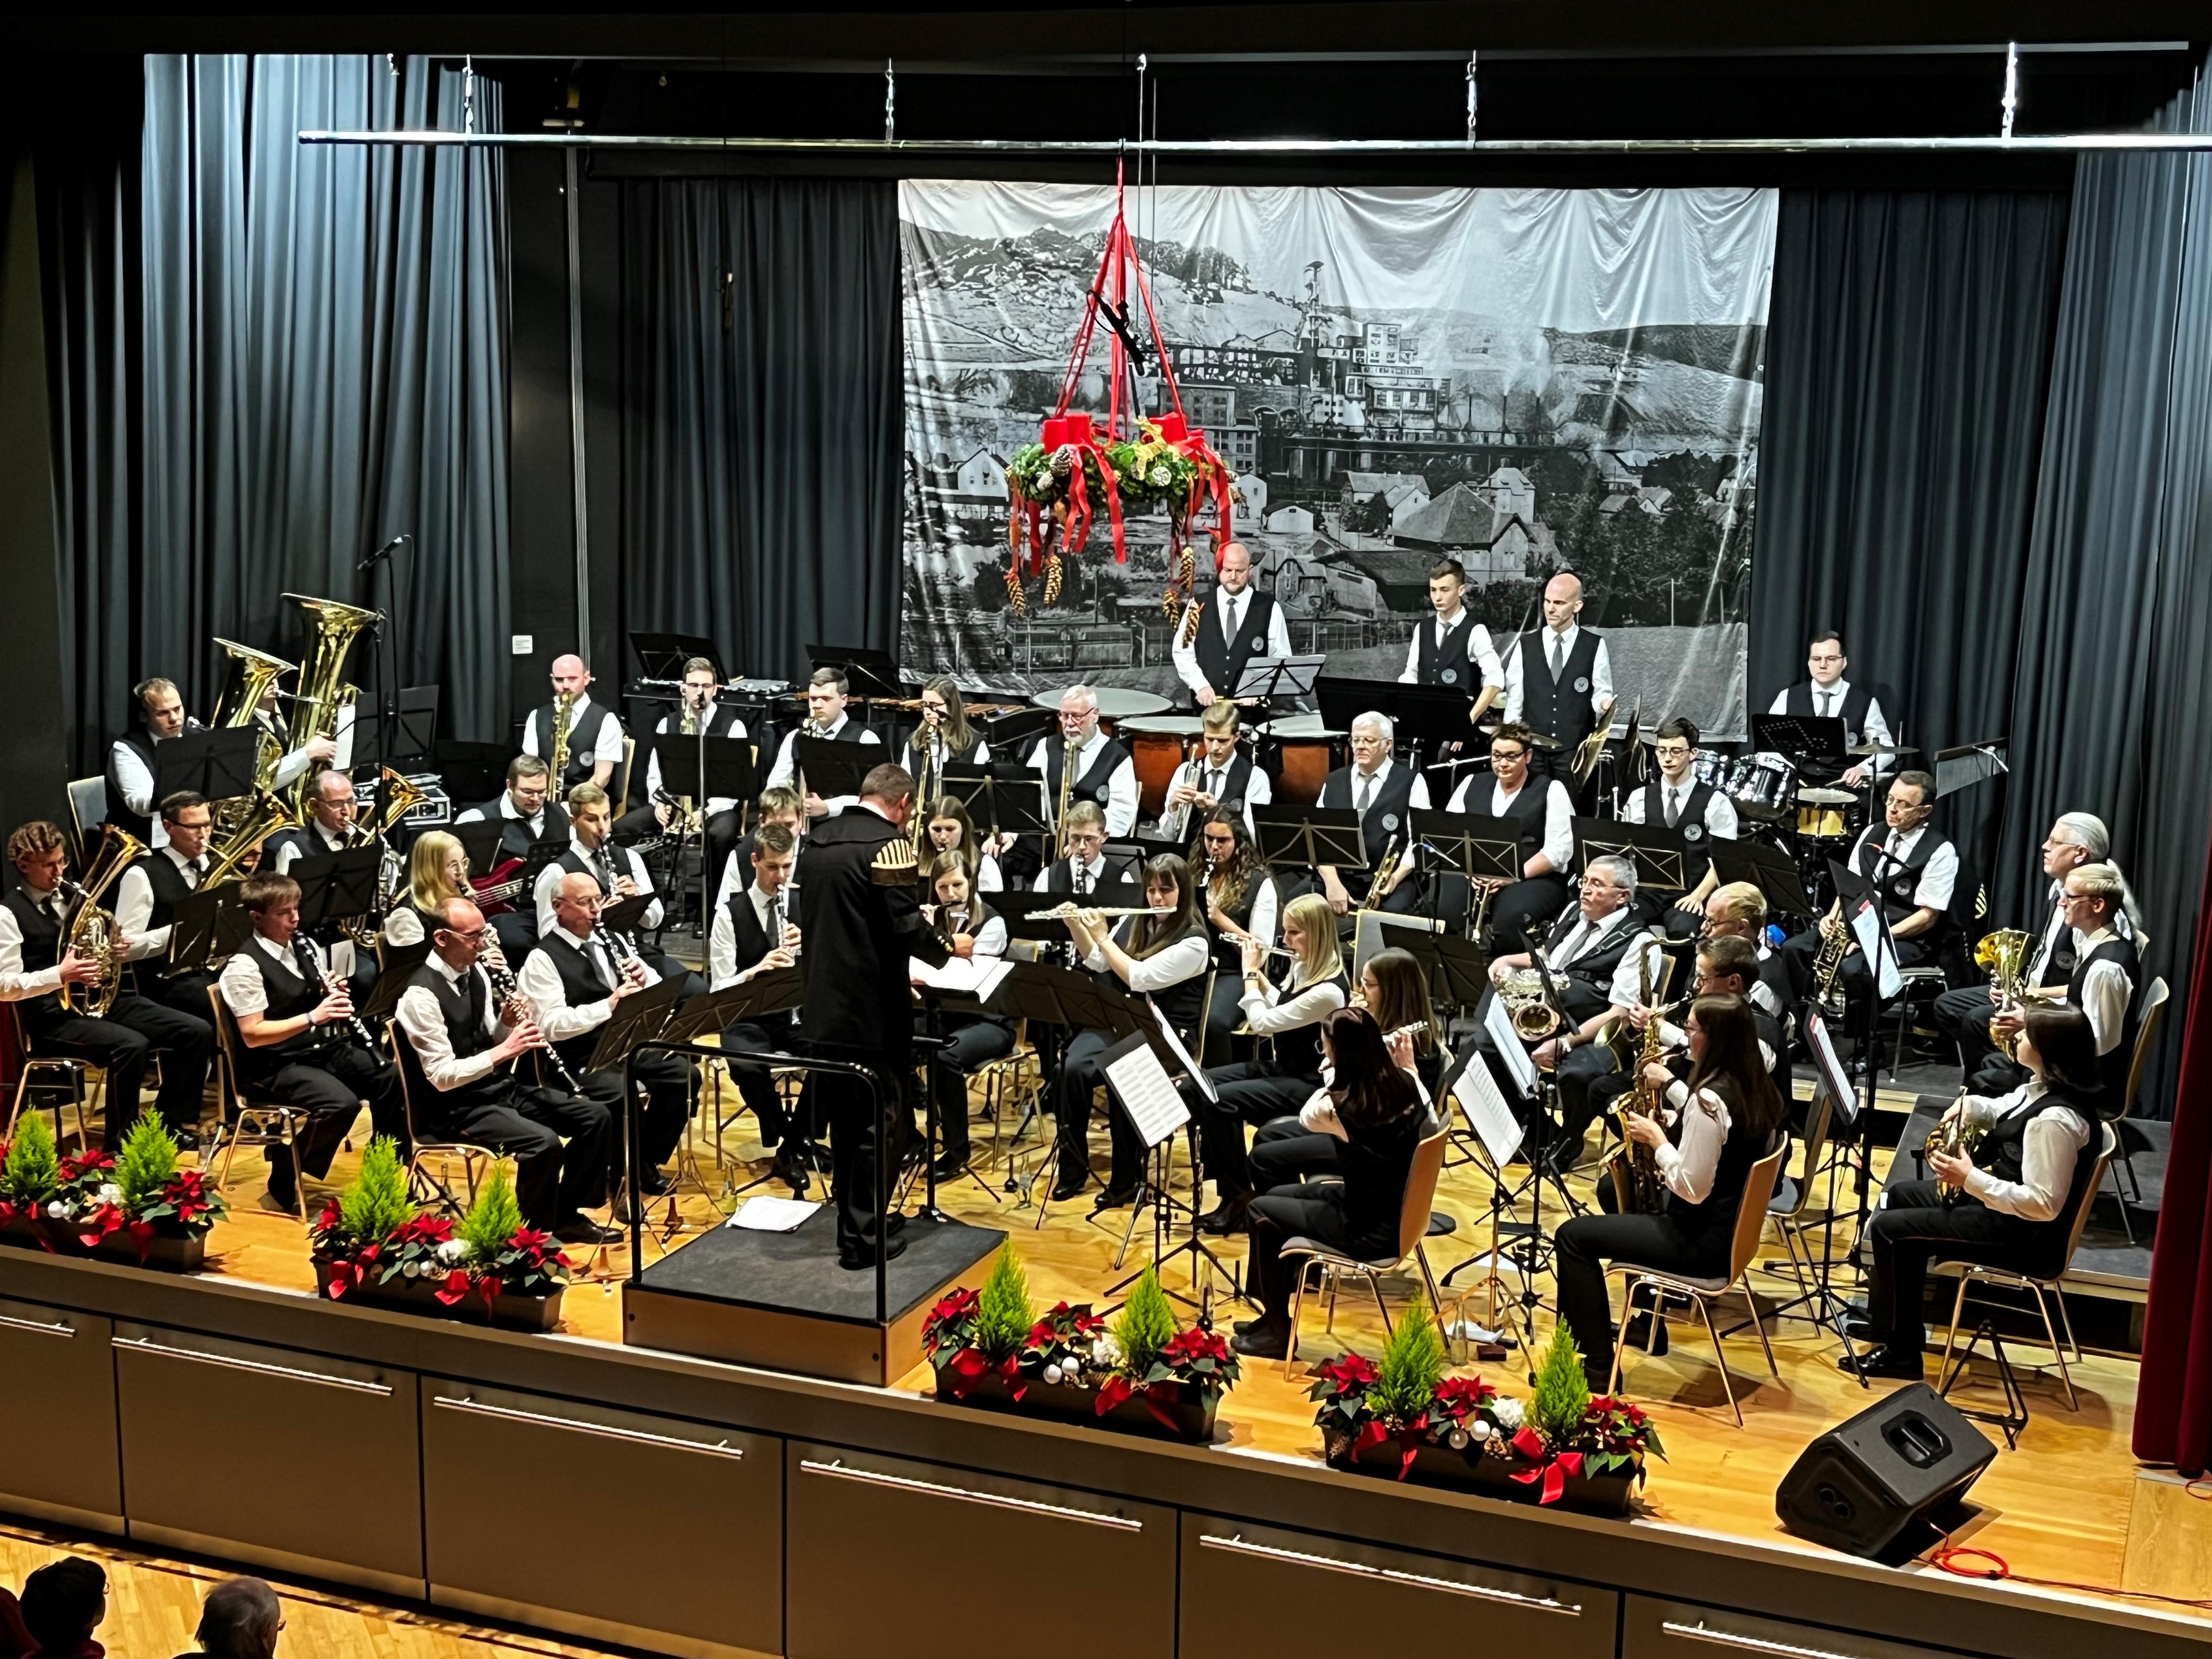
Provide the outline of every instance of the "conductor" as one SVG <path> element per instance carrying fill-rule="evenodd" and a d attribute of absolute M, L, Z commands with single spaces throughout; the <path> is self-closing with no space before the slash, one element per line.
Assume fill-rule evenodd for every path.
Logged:
<path fill-rule="evenodd" d="M 806 839 L 798 876 L 805 991 L 801 1030 L 810 1050 L 825 1059 L 858 1064 L 873 1073 L 884 1117 L 896 1138 L 909 1115 L 900 1093 L 912 1070 L 909 957 L 936 965 L 974 948 L 966 934 L 947 942 L 922 920 L 917 860 L 906 831 L 915 808 L 913 779 L 902 767 L 885 763 L 866 774 L 855 806 L 840 815 L 817 820 Z M 825 1073 L 817 1085 L 831 1131 L 840 1267 L 860 1271 L 901 1254 L 905 1242 L 895 1237 L 904 1218 L 885 1216 L 879 1206 L 878 1158 L 897 1158 L 898 1144 L 878 1147 L 878 1098 L 863 1081 Z"/>

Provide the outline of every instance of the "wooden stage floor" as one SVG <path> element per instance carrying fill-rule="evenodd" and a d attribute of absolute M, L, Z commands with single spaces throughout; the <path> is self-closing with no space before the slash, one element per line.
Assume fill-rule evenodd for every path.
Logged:
<path fill-rule="evenodd" d="M 1971 1541 L 2004 1558 L 2015 1574 L 2083 1588 L 2204 1596 L 2212 1587 L 2212 1504 L 2193 1501 L 2203 1490 L 2142 1474 L 2129 1453 L 2137 1371 L 2135 1360 L 2096 1353 L 2074 1370 L 2080 1409 L 2068 1411 L 2055 1372 L 2031 1370 L 2041 1351 L 2011 1348 L 2033 1413 L 2017 1450 L 2001 1451 L 1971 1496 L 1987 1510 Z M 1658 1359 L 1633 1354 L 1622 1391 L 1656 1413 L 1669 1458 L 1653 1466 L 1641 1512 L 1651 1519 L 1707 1532 L 1785 1544 L 1771 1506 L 1775 1486 L 1810 1438 L 1875 1399 L 1835 1369 L 1838 1342 L 1795 1316 L 1774 1328 L 1779 1380 L 1767 1375 L 1755 1336 L 1747 1331 L 1726 1343 L 1745 1422 L 1740 1430 L 1729 1413 L 1702 1328 L 1693 1321 L 1673 1326 L 1672 1353 Z M 965 1179 L 939 1190 L 940 1205 L 959 1218 L 1010 1229 L 1038 1299 L 1097 1300 L 1110 1282 L 1127 1212 L 1091 1220 L 1086 1199 L 1052 1208 L 1040 1230 L 1035 1208 Z M 314 1284 L 300 1222 L 260 1206 L 261 1158 L 251 1150 L 241 1153 L 229 1184 L 234 1215 L 211 1236 L 209 1272 L 225 1278 L 312 1294 Z M 1319 1459 L 1304 1382 L 1265 1363 L 1251 1364 L 1221 1412 L 1228 1446 L 1275 1457 Z M 1446 1172 L 1437 1205 L 1459 1222 L 1456 1236 L 1430 1241 L 1437 1275 L 1486 1238 L 1488 1178 L 1471 1164 Z M 612 1280 L 628 1269 L 626 1245 L 606 1253 L 605 1283 L 573 1285 L 563 1305 L 565 1333 L 618 1343 L 622 1301 Z M 1310 1297 L 1303 1362 L 1319 1360 L 1346 1346 L 1377 1352 L 1383 1328 L 1371 1299 L 1345 1297 L 1331 1334 Z M 679 1200 L 687 1224 L 712 1226 L 725 1213 L 714 1199 L 724 1182 L 701 1127 Z M 725 1141 L 728 1169 L 739 1183 L 767 1170 L 750 1118 L 738 1119 Z M 1526 1360 L 1516 1353 L 1509 1365 L 1480 1367 L 1512 1391 L 1526 1395 Z M 356 1156 L 342 1152 L 328 1187 L 309 1182 L 310 1211 L 354 1171 Z M 1794 1281 L 1753 1272 L 1760 1287 L 1778 1300 L 1794 1291 Z M 1958 1403 L 1996 1406 L 1996 1390 L 1968 1383 Z M 931 1375 L 919 1363 L 896 1387 L 925 1394 Z M 993 1147 L 991 1124 L 975 1124 L 979 1158 Z M 1169 1274 L 1170 1288 L 1188 1288 L 1188 1256 Z M 1242 1261 L 1243 1239 L 1220 1240 L 1225 1258 Z M 1217 1303 L 1217 1317 L 1244 1316 L 1241 1308 Z M 1465 1312 L 1480 1318 L 1484 1304 L 1470 1296 Z M 1538 1313 L 1540 1339 L 1551 1327 L 1548 1310 Z M 1587 1198 L 1591 1169 L 1572 1182 Z M 1093 1166 L 1105 1167 L 1102 1127 Z M 783 1195 L 781 1183 L 768 1182 L 758 1192 Z M 1882 1103 L 1909 1111 L 1909 1096 Z M 1147 1226 L 1130 1265 L 1143 1259 Z M 1784 1259 L 1772 1242 L 1761 1259 Z M 661 1253 L 649 1237 L 647 1261 Z"/>

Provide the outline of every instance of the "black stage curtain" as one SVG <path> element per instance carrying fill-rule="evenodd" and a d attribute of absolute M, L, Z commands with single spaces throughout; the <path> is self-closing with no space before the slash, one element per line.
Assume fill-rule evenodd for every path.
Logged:
<path fill-rule="evenodd" d="M 1893 732 L 1927 757 L 1938 748 L 2016 733 L 2011 710 L 2021 597 L 2067 225 L 2064 194 L 1791 191 L 1782 195 L 1771 312 L 1747 664 L 1752 708 L 1763 710 L 1782 687 L 1804 678 L 1806 641 L 1816 626 L 1840 629 L 1850 659 L 1849 678 L 1875 686 Z M 1942 822 L 1966 854 L 1966 880 L 1976 880 L 1994 842 L 2004 785 L 1986 782 L 1951 800 Z"/>
<path fill-rule="evenodd" d="M 803 680 L 810 642 L 896 649 L 901 593 L 902 368 L 896 185 L 878 180 L 639 180 L 623 185 L 622 587 L 624 629 L 677 631 L 710 636 L 728 653 L 732 672 Z"/>
<path fill-rule="evenodd" d="M 461 127 L 465 76 L 416 58 L 166 56 L 145 59 L 142 128 L 41 193 L 56 477 L 63 707 L 75 768 L 98 770 L 107 738 L 128 719 L 128 686 L 151 672 L 178 679 L 192 709 L 204 717 L 222 684 L 216 635 L 296 658 L 303 633 L 288 590 L 397 610 L 391 683 L 441 684 L 448 734 L 486 739 L 503 735 L 507 605 L 505 211 L 498 155 L 300 145 L 301 127 Z M 400 532 L 416 540 L 389 580 L 357 573 L 360 558 Z M 499 125 L 497 84 L 475 82 L 477 125 Z M 367 647 L 356 647 L 352 678 L 369 684 Z"/>
<path fill-rule="evenodd" d="M 2206 645 L 2212 606 L 2212 158 L 2201 154 L 2080 158 L 2033 528 L 2021 581 L 2021 648 L 2010 689 L 2017 772 L 2000 844 L 2001 893 L 2012 915 L 2026 902 L 2039 839 L 2057 812 L 2080 808 L 2104 817 L 2148 919 L 2148 967 L 2175 981 L 2176 1008 L 2187 1008 L 2186 972 L 2212 815 L 2207 732 L 2212 730 L 2212 656 Z M 2201 82 L 2162 115 L 2160 126 L 2212 132 L 2212 91 Z M 2145 1097 L 2155 1105 L 2171 1099 L 2180 1046 L 2170 1035 Z"/>

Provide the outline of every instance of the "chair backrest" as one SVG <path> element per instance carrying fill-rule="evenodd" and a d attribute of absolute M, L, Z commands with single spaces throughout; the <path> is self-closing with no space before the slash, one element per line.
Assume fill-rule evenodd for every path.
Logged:
<path fill-rule="evenodd" d="M 2162 976 L 2154 976 L 2146 987 L 2135 1045 L 2127 1073 L 2124 1091 L 2117 1105 L 2119 1116 L 2131 1116 L 2151 1050 L 2165 1016 L 2171 994 L 2169 984 Z"/>
<path fill-rule="evenodd" d="M 617 812 L 628 810 L 629 785 L 636 745 L 635 738 L 626 733 L 622 739 L 622 760 L 617 787 L 612 793 Z"/>
<path fill-rule="evenodd" d="M 1400 1261 L 1412 1255 L 1427 1232 L 1449 1138 L 1448 1126 L 1441 1120 L 1417 1143 L 1410 1166 L 1402 1201 L 1397 1251 Z"/>
<path fill-rule="evenodd" d="M 1786 1133 L 1778 1135 L 1776 1147 L 1750 1167 L 1739 1206 L 1732 1240 L 1728 1280 L 1731 1285 L 1741 1277 L 1758 1250 L 1768 1215 L 1768 1206 L 1782 1166 L 1788 1155 L 1791 1141 Z"/>
<path fill-rule="evenodd" d="M 1803 1135 L 1804 1154 L 1802 1178 L 1796 1184 L 1794 1202 L 1784 1211 L 1770 1212 L 1795 1217 L 1804 1209 L 1832 1121 L 1834 1099 L 1824 1080 L 1816 1085 L 1814 1099 L 1808 1110 Z M 1785 1137 L 1783 1151 L 1786 1165 L 1789 1142 Z M 1779 1186 L 1780 1176 L 1778 1170 L 1775 1184 Z"/>
<path fill-rule="evenodd" d="M 1209 965 L 1204 975 L 1204 996 L 1200 1002 L 1196 1029 L 1196 1041 L 1192 1046 L 1194 1061 L 1200 1071 L 1206 1069 L 1209 1062 L 1206 1048 L 1206 1042 L 1211 1024 L 1211 1012 L 1218 971 L 1218 968 Z"/>
<path fill-rule="evenodd" d="M 403 1113 L 410 1141 L 418 1147 L 424 1144 L 422 1104 L 429 1097 L 429 1085 L 412 1041 L 394 1019 L 391 1046 L 402 1090 Z"/>
<path fill-rule="evenodd" d="M 2069 1218 L 2066 1247 L 2057 1270 L 2051 1276 L 2053 1280 L 2062 1277 L 2069 1267 L 2105 1180 L 2107 1165 L 2118 1149 L 2118 1133 L 2110 1121 L 2100 1124 L 2099 1148 L 2088 1177 L 2070 1197 L 2073 1212 Z"/>
<path fill-rule="evenodd" d="M 89 831 L 105 823 L 106 815 L 106 784 L 103 776 L 70 780 L 66 787 L 68 800 L 81 854 Z"/>
<path fill-rule="evenodd" d="M 206 987 L 217 1042 L 220 1062 L 217 1070 L 220 1109 L 224 1121 L 231 1121 L 242 1098 L 242 1084 L 245 1074 L 242 1066 L 243 1039 L 234 1014 L 222 996 L 219 981 Z"/>

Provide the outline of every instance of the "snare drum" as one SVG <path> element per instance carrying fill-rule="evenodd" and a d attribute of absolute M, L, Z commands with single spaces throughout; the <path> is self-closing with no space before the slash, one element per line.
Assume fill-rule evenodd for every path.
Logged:
<path fill-rule="evenodd" d="M 1724 793 L 1726 781 L 1729 775 L 1730 761 L 1729 757 L 1717 750 L 1708 749 L 1694 750 L 1692 763 L 1692 771 L 1695 780 Z"/>
<path fill-rule="evenodd" d="M 1740 780 L 1732 776 L 1731 798 L 1735 805 L 1770 813 L 1780 813 L 1790 802 L 1796 768 L 1793 763 L 1779 756 L 1764 755 L 1749 757 L 1748 765 Z M 1740 769 L 1747 763 L 1739 761 Z"/>

